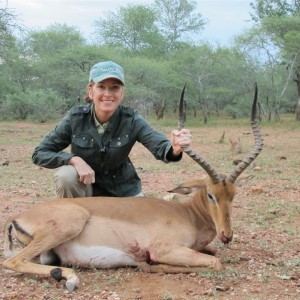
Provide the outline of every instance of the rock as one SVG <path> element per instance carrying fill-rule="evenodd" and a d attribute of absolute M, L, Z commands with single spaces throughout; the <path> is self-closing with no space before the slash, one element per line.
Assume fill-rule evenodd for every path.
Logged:
<path fill-rule="evenodd" d="M 251 189 L 252 193 L 262 193 L 264 191 L 262 187 L 260 186 L 256 186 Z"/>
<path fill-rule="evenodd" d="M 219 291 L 228 291 L 229 289 L 229 287 L 225 286 L 216 286 L 216 290 Z"/>
<path fill-rule="evenodd" d="M 9 160 L 3 160 L 0 164 L 2 166 L 9 166 L 10 162 Z"/>

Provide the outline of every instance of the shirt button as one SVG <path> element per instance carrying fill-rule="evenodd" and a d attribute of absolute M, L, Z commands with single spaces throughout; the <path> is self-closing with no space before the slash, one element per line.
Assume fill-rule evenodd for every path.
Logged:
<path fill-rule="evenodd" d="M 121 142 L 118 142 L 117 145 L 120 146 L 121 146 Z"/>

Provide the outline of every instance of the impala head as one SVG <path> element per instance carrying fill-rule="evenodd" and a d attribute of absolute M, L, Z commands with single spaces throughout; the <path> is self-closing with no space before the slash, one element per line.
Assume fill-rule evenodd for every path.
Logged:
<path fill-rule="evenodd" d="M 231 225 L 231 205 L 236 191 L 235 184 L 226 180 L 226 175 L 220 173 L 220 175 L 223 180 L 216 184 L 213 181 L 208 175 L 200 179 L 195 180 L 183 183 L 178 186 L 170 192 L 182 194 L 193 194 L 189 202 L 192 205 L 197 207 L 197 211 L 200 213 L 202 218 L 205 219 L 205 224 L 213 230 L 215 230 L 218 239 L 225 244 L 229 243 L 232 239 L 233 233 Z"/>
<path fill-rule="evenodd" d="M 263 142 L 257 122 L 256 118 L 257 102 L 257 85 L 255 85 L 255 92 L 251 115 L 251 125 L 255 141 L 255 144 L 252 150 L 235 168 L 230 174 L 223 174 L 217 173 L 205 159 L 188 147 L 183 150 L 187 154 L 205 170 L 208 176 L 203 180 L 197 180 L 187 183 L 181 185 L 172 191 L 187 194 L 199 190 L 198 199 L 202 200 L 203 205 L 206 205 L 209 214 L 215 226 L 218 238 L 225 244 L 229 243 L 232 239 L 233 234 L 231 224 L 231 205 L 236 192 L 236 184 L 239 180 L 238 178 L 247 167 L 251 164 L 261 151 L 263 146 Z M 179 116 L 178 129 L 183 129 L 182 112 L 179 112 Z M 180 102 L 183 102 L 185 86 L 181 95 Z M 200 190 L 202 190 L 202 196 L 200 196 Z M 204 211 L 203 206 L 200 210 Z M 203 189 L 205 189 L 205 193 L 203 193 Z"/>
<path fill-rule="evenodd" d="M 216 184 L 209 178 L 208 180 L 210 181 L 207 185 L 207 199 L 208 207 L 210 215 L 215 225 L 218 239 L 225 244 L 229 243 L 232 239 L 233 233 L 231 222 L 232 201 L 235 195 L 236 191 L 235 185 L 231 182 L 230 182 L 225 178 Z"/>

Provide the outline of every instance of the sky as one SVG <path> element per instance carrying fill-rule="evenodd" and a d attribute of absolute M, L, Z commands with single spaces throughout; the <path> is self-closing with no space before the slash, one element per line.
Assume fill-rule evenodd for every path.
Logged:
<path fill-rule="evenodd" d="M 105 14 L 109 11 L 117 12 L 121 6 L 126 7 L 128 3 L 148 5 L 154 3 L 154 0 L 0 0 L 1 8 L 7 1 L 9 9 L 13 9 L 19 20 L 24 25 L 30 29 L 41 30 L 54 23 L 61 23 L 77 27 L 87 39 L 91 38 L 94 30 L 93 24 L 95 20 L 105 17 Z M 234 36 L 243 33 L 246 29 L 251 27 L 251 24 L 249 12 L 251 11 L 250 4 L 251 0 L 196 0 L 197 6 L 197 12 L 200 12 L 203 17 L 207 22 L 203 31 L 201 40 L 224 46 L 230 45 Z"/>

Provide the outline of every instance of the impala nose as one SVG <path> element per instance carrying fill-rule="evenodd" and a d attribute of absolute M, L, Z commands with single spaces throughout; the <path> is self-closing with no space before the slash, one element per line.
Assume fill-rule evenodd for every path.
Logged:
<path fill-rule="evenodd" d="M 222 243 L 227 244 L 231 241 L 232 241 L 233 235 L 232 233 L 230 237 L 227 237 L 224 233 L 223 231 L 220 237 L 221 242 L 224 242 Z"/>

